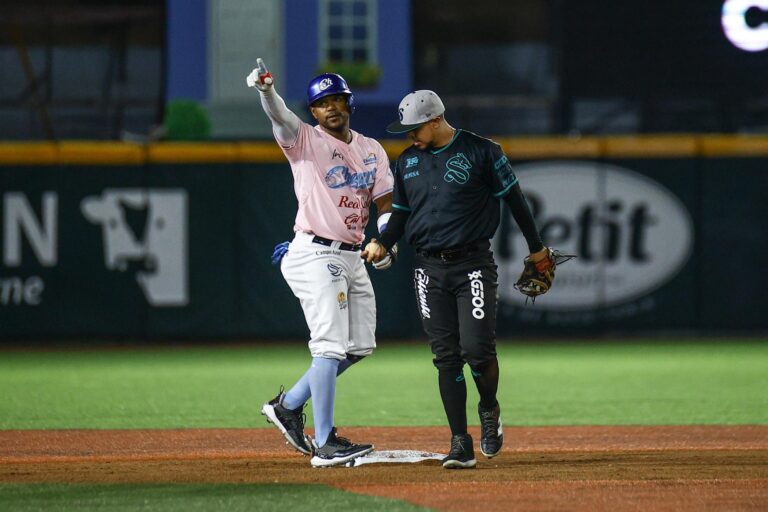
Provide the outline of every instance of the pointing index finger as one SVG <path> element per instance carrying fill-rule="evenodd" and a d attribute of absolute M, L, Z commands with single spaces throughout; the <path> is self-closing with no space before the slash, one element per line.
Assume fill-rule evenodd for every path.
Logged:
<path fill-rule="evenodd" d="M 260 82 L 267 85 L 271 85 L 273 83 L 273 79 L 271 73 L 267 69 L 264 63 L 262 58 L 257 58 L 257 65 L 259 77 Z"/>
<path fill-rule="evenodd" d="M 257 67 L 259 71 L 259 74 L 262 75 L 268 73 L 267 69 L 262 58 L 257 58 Z"/>

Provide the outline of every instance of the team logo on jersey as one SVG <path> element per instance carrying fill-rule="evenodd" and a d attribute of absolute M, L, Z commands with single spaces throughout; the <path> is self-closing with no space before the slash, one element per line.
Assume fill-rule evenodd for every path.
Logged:
<path fill-rule="evenodd" d="M 369 165 L 374 164 L 377 162 L 377 158 L 375 154 L 373 153 L 369 153 L 367 158 L 364 159 L 363 162 L 364 165 Z"/>
<path fill-rule="evenodd" d="M 325 180 L 326 184 L 329 188 L 336 189 L 348 186 L 352 188 L 360 190 L 369 189 L 373 187 L 375 176 L 375 170 L 360 172 L 351 171 L 347 166 L 335 166 L 326 173 Z"/>
<path fill-rule="evenodd" d="M 324 78 L 318 85 L 318 86 L 321 92 L 327 89 L 333 85 L 333 82 L 331 78 Z"/>
<path fill-rule="evenodd" d="M 361 216 L 356 213 L 354 213 L 349 215 L 344 219 L 345 225 L 346 225 L 348 230 L 355 230 L 359 221 L 360 221 Z"/>
<path fill-rule="evenodd" d="M 339 292 L 337 296 L 337 300 L 339 305 L 339 309 L 342 310 L 346 309 L 348 304 L 347 297 L 345 293 L 346 292 Z"/>
<path fill-rule="evenodd" d="M 444 175 L 444 180 L 449 183 L 455 182 L 462 185 L 466 183 L 469 179 L 472 165 L 468 158 L 462 153 L 458 153 L 447 161 L 446 166 L 447 169 Z"/>
<path fill-rule="evenodd" d="M 371 199 L 370 196 L 366 196 L 350 197 L 346 195 L 342 195 L 337 206 L 343 208 L 360 209 L 364 209 L 369 207 L 371 203 Z"/>
<path fill-rule="evenodd" d="M 418 165 L 419 159 L 418 157 L 411 157 L 406 159 L 406 168 L 414 167 L 414 166 Z"/>
<path fill-rule="evenodd" d="M 339 266 L 332 263 L 328 263 L 327 268 L 332 276 L 337 277 L 341 276 L 343 272 L 343 268 Z"/>

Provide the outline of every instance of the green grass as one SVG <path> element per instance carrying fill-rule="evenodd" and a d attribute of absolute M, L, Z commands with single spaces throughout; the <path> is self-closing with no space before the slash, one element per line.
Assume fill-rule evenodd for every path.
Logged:
<path fill-rule="evenodd" d="M 25 351 L 0 351 L 0 429 L 260 427 L 269 428 L 257 412 L 262 402 L 274 396 L 281 382 L 290 385 L 305 371 L 310 359 L 303 344 L 276 344 L 259 346 Z M 702 342 L 560 343 L 499 345 L 501 376 L 499 396 L 507 425 L 736 424 L 768 424 L 768 342 L 723 340 Z M 224 510 L 229 512 L 279 510 L 322 512 L 342 510 L 424 510 L 400 501 L 356 495 L 324 486 L 308 485 L 120 485 L 0 484 L 0 510 L 29 511 L 101 510 L 117 511 Z M 376 354 L 351 369 L 338 382 L 336 423 L 340 425 L 445 425 L 431 354 L 426 344 L 395 344 L 383 342 Z M 478 395 L 469 381 L 469 421 L 478 421 L 474 410 Z"/>
<path fill-rule="evenodd" d="M 426 509 L 400 501 L 354 494 L 318 485 L 240 485 L 230 484 L 208 485 L 93 485 L 40 484 L 0 484 L 0 509 L 18 512 L 44 511 L 53 512 L 76 510 L 101 510 L 113 512 L 144 511 L 163 512 L 224 510 L 228 512 L 249 511 L 331 512 L 350 510 L 412 512 Z"/>
<path fill-rule="evenodd" d="M 280 384 L 291 385 L 308 367 L 309 355 L 305 345 L 290 343 L 231 347 L 193 347 L 98 350 L 1 351 L 0 360 L 0 429 L 269 427 L 258 413 L 261 403 L 275 396 Z M 501 375 L 499 398 L 507 425 L 768 424 L 768 341 L 695 342 L 567 343 L 521 344 L 499 343 Z M 350 369 L 338 382 L 336 417 L 337 425 L 445 425 L 437 385 L 437 376 L 427 344 L 396 344 L 383 341 L 375 354 Z M 476 423 L 477 395 L 470 377 L 468 410 L 470 421 Z"/>

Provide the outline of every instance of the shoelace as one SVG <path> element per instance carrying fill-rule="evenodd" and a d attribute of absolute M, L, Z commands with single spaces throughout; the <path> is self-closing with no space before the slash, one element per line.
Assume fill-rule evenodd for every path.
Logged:
<path fill-rule="evenodd" d="M 559 265 L 577 257 L 576 255 L 569 254 L 565 254 L 558 250 L 552 250 L 552 256 L 554 257 L 556 265 Z"/>
<path fill-rule="evenodd" d="M 283 408 L 287 413 L 287 420 L 290 424 L 289 426 L 292 428 L 297 428 L 303 432 L 306 421 L 306 413 L 303 412 L 306 405 L 301 407 L 301 413 L 298 413 L 293 410 L 288 409 L 284 407 Z M 282 405 L 282 400 L 284 396 L 284 387 L 285 386 L 281 385 L 279 391 L 278 398 L 278 405 Z"/>
<path fill-rule="evenodd" d="M 498 423 L 495 416 L 495 409 L 490 411 L 484 411 L 480 413 L 481 426 L 483 433 L 483 437 L 487 438 L 491 437 L 495 437 L 497 435 Z"/>
<path fill-rule="evenodd" d="M 334 431 L 334 441 L 341 446 L 350 447 L 354 444 L 351 441 L 346 438 L 338 436 L 337 436 Z"/>
<path fill-rule="evenodd" d="M 463 453 L 465 450 L 462 438 L 456 437 L 452 438 L 450 454 L 453 455 Z"/>
<path fill-rule="evenodd" d="M 306 413 L 303 412 L 299 413 L 286 409 L 289 413 L 287 416 L 287 421 L 292 429 L 296 429 L 300 431 L 304 431 L 304 426 L 306 422 Z"/>

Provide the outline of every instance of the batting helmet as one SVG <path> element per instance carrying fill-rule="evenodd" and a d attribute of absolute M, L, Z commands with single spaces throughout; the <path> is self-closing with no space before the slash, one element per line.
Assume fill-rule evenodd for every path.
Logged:
<path fill-rule="evenodd" d="M 324 73 L 312 79 L 308 85 L 307 94 L 307 102 L 310 106 L 318 100 L 329 95 L 342 94 L 346 95 L 350 113 L 354 112 L 354 97 L 344 78 L 337 74 L 331 73 Z"/>

